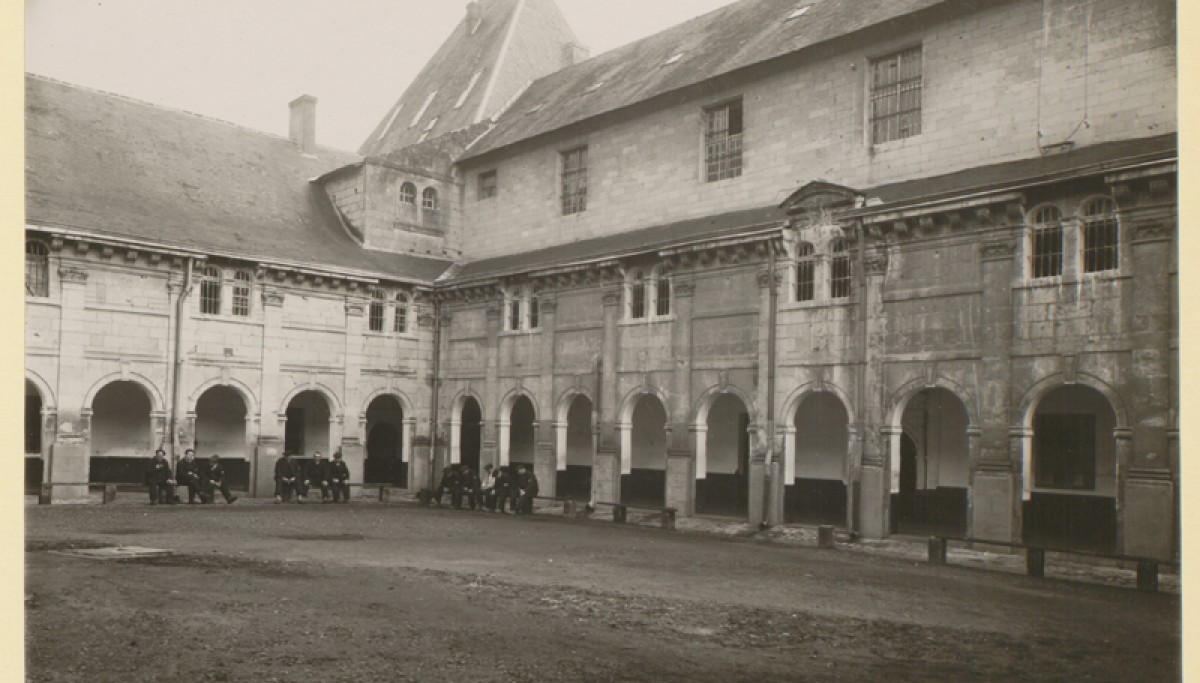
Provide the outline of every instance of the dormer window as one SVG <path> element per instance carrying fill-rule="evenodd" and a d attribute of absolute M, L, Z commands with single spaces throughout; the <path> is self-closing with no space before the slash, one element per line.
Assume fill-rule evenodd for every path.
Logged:
<path fill-rule="evenodd" d="M 705 180 L 711 182 L 742 176 L 743 126 L 742 100 L 738 100 L 705 110 Z"/>

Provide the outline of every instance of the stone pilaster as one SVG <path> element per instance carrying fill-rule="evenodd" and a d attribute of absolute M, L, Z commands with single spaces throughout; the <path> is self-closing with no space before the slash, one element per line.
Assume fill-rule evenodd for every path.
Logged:
<path fill-rule="evenodd" d="M 885 409 L 886 391 L 882 349 L 886 338 L 886 325 L 882 297 L 882 290 L 887 270 L 888 261 L 885 253 L 875 251 L 862 258 L 864 272 L 859 281 L 865 289 L 856 293 L 860 307 L 859 319 L 866 327 L 865 341 L 860 341 L 863 363 L 859 371 L 865 373 L 861 386 L 863 394 L 857 398 L 861 409 L 862 463 L 859 475 L 859 499 L 850 501 L 859 508 L 860 533 L 866 538 L 877 539 L 890 534 L 892 481 L 898 476 L 891 465 L 899 459 L 892 451 L 898 447 L 898 435 L 886 421 Z M 857 248 L 866 249 L 867 245 L 861 241 Z M 853 497 L 853 484 L 850 492 Z"/>
<path fill-rule="evenodd" d="M 85 352 L 89 336 L 88 326 L 84 317 L 88 276 L 85 264 L 64 264 L 58 271 L 61 288 L 59 355 L 59 382 L 56 393 L 60 400 L 58 419 L 58 430 L 46 467 L 46 482 L 84 483 L 88 481 L 90 449 L 90 406 L 81 406 L 81 411 L 67 401 L 64 397 L 84 397 L 90 387 L 84 385 L 88 378 Z M 53 488 L 52 501 L 78 500 L 86 498 L 88 491 L 86 486 L 61 486 Z"/>
<path fill-rule="evenodd" d="M 350 483 L 363 483 L 365 474 L 365 436 L 358 415 L 366 410 L 362 406 L 364 398 L 361 388 L 361 373 L 365 361 L 363 333 L 365 328 L 365 313 L 368 302 L 349 297 L 345 303 L 345 332 L 343 410 L 343 416 L 331 416 L 331 435 L 342 451 L 344 459 L 350 471 Z M 341 431 L 339 440 L 335 427 Z"/>
<path fill-rule="evenodd" d="M 558 460 L 556 456 L 556 433 L 554 419 L 555 400 L 554 375 L 556 360 L 556 349 L 555 338 L 557 303 L 552 299 L 539 297 L 540 355 L 540 390 L 538 394 L 541 404 L 538 409 L 538 413 L 541 418 L 537 431 L 537 442 L 535 446 L 535 471 L 539 482 L 540 496 L 555 497 L 557 493 Z"/>
<path fill-rule="evenodd" d="M 674 367 L 671 379 L 671 405 L 666 407 L 670 411 L 668 418 L 671 425 L 667 450 L 665 502 L 668 507 L 675 507 L 682 515 L 691 515 L 694 511 L 695 489 L 695 467 L 690 430 L 690 413 L 693 400 L 691 383 L 692 373 L 692 316 L 695 285 L 687 280 L 674 282 L 674 298 L 672 310 L 675 318 L 671 332 L 672 356 Z"/>
<path fill-rule="evenodd" d="M 621 289 L 615 286 L 602 291 L 604 325 L 601 364 L 601 385 L 598 389 L 599 394 L 600 430 L 597 449 L 593 466 L 593 498 L 598 501 L 615 502 L 620 501 L 621 489 L 620 435 L 617 428 L 619 403 L 617 373 L 619 358 L 619 324 L 621 307 Z"/>
<path fill-rule="evenodd" d="M 284 421 L 286 417 L 286 406 L 282 406 L 283 389 L 280 385 L 282 356 L 282 350 L 285 346 L 282 319 L 284 300 L 284 293 L 272 288 L 263 288 L 261 293 L 263 321 L 262 376 L 260 406 L 260 424 L 254 461 L 251 467 L 251 494 L 256 497 L 268 497 L 273 495 L 273 466 L 284 447 Z"/>
<path fill-rule="evenodd" d="M 487 352 L 485 385 L 481 408 L 483 423 L 481 430 L 480 468 L 489 463 L 496 465 L 508 464 L 499 451 L 507 448 L 507 439 L 501 439 L 501 427 L 497 421 L 500 400 L 499 373 L 499 341 L 503 310 L 497 302 L 486 309 L 487 343 Z"/>

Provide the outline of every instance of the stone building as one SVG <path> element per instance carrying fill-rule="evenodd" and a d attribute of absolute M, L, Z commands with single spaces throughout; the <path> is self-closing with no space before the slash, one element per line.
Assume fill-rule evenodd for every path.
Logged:
<path fill-rule="evenodd" d="M 443 463 L 532 464 L 546 494 L 742 517 L 753 523 L 831 522 L 868 536 L 936 532 L 1166 556 L 1178 551 L 1178 378 L 1175 3 L 1108 0 L 888 0 L 744 0 L 590 60 L 550 0 L 480 0 L 354 156 L 314 146 L 311 97 L 295 101 L 291 141 L 34 77 L 28 78 L 29 202 L 27 257 L 27 461 L 36 481 L 119 481 L 159 443 L 227 454 L 258 493 L 278 452 L 341 448 L 358 476 L 412 488 L 427 486 Z"/>

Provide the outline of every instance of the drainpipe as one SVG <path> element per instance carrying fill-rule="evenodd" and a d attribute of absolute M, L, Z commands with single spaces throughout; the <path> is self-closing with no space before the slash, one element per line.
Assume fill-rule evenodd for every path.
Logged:
<path fill-rule="evenodd" d="M 173 351 L 172 376 L 172 392 L 170 410 L 170 432 L 172 440 L 171 458 L 173 467 L 178 462 L 179 456 L 177 448 L 178 444 L 180 381 L 184 360 L 182 350 L 182 334 L 184 314 L 184 306 L 190 290 L 193 275 L 194 259 L 189 257 L 185 263 L 185 275 L 183 285 L 176 303 L 175 320 L 175 342 Z"/>
<path fill-rule="evenodd" d="M 430 450 L 429 460 L 428 489 L 433 490 L 437 485 L 435 464 L 438 444 L 440 371 L 441 301 L 435 297 L 433 301 L 434 323 L 433 348 L 434 346 L 433 363 Z"/>

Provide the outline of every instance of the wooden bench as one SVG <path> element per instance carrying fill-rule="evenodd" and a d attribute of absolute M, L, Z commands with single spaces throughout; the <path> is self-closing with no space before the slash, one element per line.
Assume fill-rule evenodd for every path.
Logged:
<path fill-rule="evenodd" d="M 676 524 L 677 509 L 672 507 L 658 508 L 641 507 L 620 503 L 597 501 L 596 506 L 601 505 L 613 507 L 613 519 L 614 523 L 627 523 L 628 510 L 638 510 L 660 515 L 662 529 L 675 530 Z"/>
<path fill-rule="evenodd" d="M 947 564 L 947 544 L 951 541 L 975 545 L 988 545 L 1026 551 L 1026 571 L 1029 576 L 1043 579 L 1045 575 L 1046 553 L 1050 552 L 1124 562 L 1137 563 L 1137 590 L 1144 592 L 1157 592 L 1159 587 L 1159 569 L 1161 565 L 1174 566 L 1176 563 L 1160 559 L 1138 556 L 1056 548 L 1020 543 L 951 536 L 931 536 L 928 540 L 928 563 L 943 565 Z"/>

